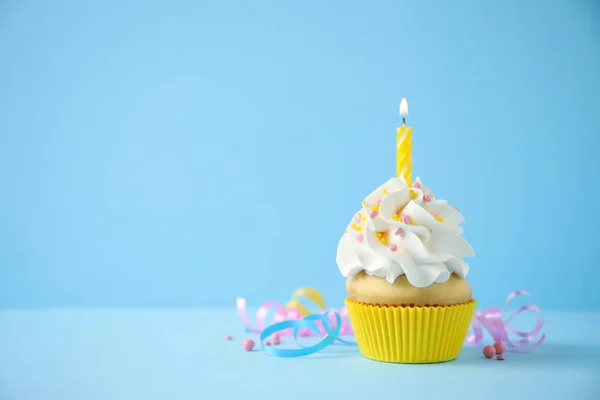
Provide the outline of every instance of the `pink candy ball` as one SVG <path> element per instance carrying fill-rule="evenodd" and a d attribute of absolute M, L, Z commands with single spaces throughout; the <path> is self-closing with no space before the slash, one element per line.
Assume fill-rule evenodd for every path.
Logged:
<path fill-rule="evenodd" d="M 271 342 L 268 340 L 264 340 L 263 343 L 264 345 L 269 346 L 271 345 Z"/>
<path fill-rule="evenodd" d="M 430 202 L 432 200 L 430 196 L 426 194 L 423 197 L 423 201 L 426 202 Z"/>
<path fill-rule="evenodd" d="M 230 335 L 226 336 L 225 335 L 225 340 L 229 340 L 228 341 L 232 340 L 232 336 L 228 336 Z"/>
<path fill-rule="evenodd" d="M 243 348 L 247 351 L 252 351 L 254 347 L 254 341 L 250 339 L 245 339 L 243 343 Z"/>
<path fill-rule="evenodd" d="M 279 345 L 280 343 L 280 334 L 278 333 L 274 333 L 272 336 L 272 341 L 273 345 Z"/>
<path fill-rule="evenodd" d="M 496 354 L 500 355 L 504 353 L 506 349 L 506 346 L 501 342 L 497 342 L 492 346 L 494 346 L 496 353 Z"/>
<path fill-rule="evenodd" d="M 483 353 L 485 357 L 489 359 L 490 358 L 494 357 L 496 355 L 496 351 L 494 347 L 495 346 L 485 346 L 483 350 Z"/>

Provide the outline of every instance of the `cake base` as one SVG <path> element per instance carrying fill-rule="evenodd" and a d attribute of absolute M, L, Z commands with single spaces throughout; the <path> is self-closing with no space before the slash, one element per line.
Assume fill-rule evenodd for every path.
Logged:
<path fill-rule="evenodd" d="M 377 361 L 395 363 L 436 363 L 450 361 L 457 358 L 461 350 L 476 307 L 476 301 L 472 300 L 466 303 L 442 306 L 391 306 L 361 303 L 346 298 L 346 305 L 355 335 L 359 350 L 364 357 Z"/>

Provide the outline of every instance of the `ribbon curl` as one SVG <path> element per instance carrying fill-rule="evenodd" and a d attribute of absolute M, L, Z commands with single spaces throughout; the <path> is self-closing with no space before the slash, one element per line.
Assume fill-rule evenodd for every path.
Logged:
<path fill-rule="evenodd" d="M 480 342 L 483 338 L 483 331 L 482 327 L 486 329 L 495 342 L 505 342 L 508 352 L 527 352 L 541 345 L 546 340 L 546 335 L 543 333 L 539 339 L 535 341 L 543 327 L 544 323 L 541 309 L 536 304 L 527 304 L 516 309 L 505 321 L 502 314 L 507 312 L 508 306 L 511 301 L 518 296 L 532 297 L 527 291 L 521 290 L 517 290 L 510 293 L 506 300 L 502 311 L 496 306 L 475 313 L 471 323 L 473 332 L 469 332 L 466 337 L 467 342 L 474 345 Z M 525 311 L 536 311 L 536 323 L 532 330 L 527 332 L 517 330 L 509 323 L 512 319 Z M 512 342 L 509 337 L 509 333 L 522 338 Z"/>
<path fill-rule="evenodd" d="M 248 319 L 246 309 L 246 302 L 244 298 L 237 298 L 237 311 L 248 332 L 260 334 L 262 350 L 269 355 L 280 357 L 299 357 L 315 353 L 324 349 L 336 341 L 348 345 L 357 345 L 353 342 L 345 341 L 338 336 L 353 333 L 346 307 L 338 309 L 325 309 L 325 303 L 320 292 L 315 289 L 301 288 L 294 292 L 292 298 L 285 307 L 275 302 L 269 301 L 260 306 L 256 314 L 254 327 Z M 532 297 L 529 293 L 523 290 L 518 290 L 509 294 L 505 302 L 503 310 L 496 306 L 476 312 L 471 322 L 472 332 L 468 332 L 466 341 L 471 344 L 476 344 L 483 340 L 484 334 L 483 327 L 490 334 L 495 342 L 504 342 L 509 352 L 527 352 L 541 345 L 546 340 L 546 335 L 542 334 L 540 338 L 536 340 L 544 325 L 541 308 L 534 304 L 530 304 L 519 307 L 505 320 L 502 314 L 507 312 L 509 303 L 517 296 Z M 308 336 L 312 334 L 323 337 L 321 341 L 314 345 L 307 347 L 300 345 L 301 349 L 280 349 L 264 345 L 264 341 L 270 336 L 277 332 L 283 335 L 292 335 L 297 343 L 299 336 Z M 527 332 L 517 330 L 509 323 L 512 319 L 525 311 L 536 311 L 536 323 L 533 329 Z M 304 306 L 299 301 L 305 298 L 316 304 L 319 311 L 313 314 Z M 270 311 L 274 312 L 273 321 L 269 324 L 264 324 Z M 509 333 L 521 338 L 514 341 L 510 340 Z"/>

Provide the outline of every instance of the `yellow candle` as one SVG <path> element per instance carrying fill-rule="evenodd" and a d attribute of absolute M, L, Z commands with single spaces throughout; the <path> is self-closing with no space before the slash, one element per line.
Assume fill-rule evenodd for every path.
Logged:
<path fill-rule="evenodd" d="M 397 129 L 396 145 L 397 147 L 397 177 L 402 177 L 407 183 L 409 187 L 412 186 L 412 127 L 407 127 L 403 119 L 403 125 Z M 400 115 L 408 115 L 408 108 L 406 100 L 403 98 L 400 105 Z"/>

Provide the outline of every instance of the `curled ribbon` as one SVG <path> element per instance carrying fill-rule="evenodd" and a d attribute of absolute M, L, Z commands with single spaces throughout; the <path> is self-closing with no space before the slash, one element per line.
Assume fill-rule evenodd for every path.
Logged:
<path fill-rule="evenodd" d="M 483 338 L 483 328 L 485 328 L 492 337 L 495 342 L 504 342 L 507 347 L 507 351 L 514 352 L 527 352 L 541 345 L 546 338 L 545 333 L 535 342 L 544 324 L 541 308 L 534 304 L 529 304 L 520 307 L 516 310 L 504 321 L 502 313 L 506 313 L 509 304 L 516 296 L 523 296 L 532 297 L 529 293 L 523 290 L 518 290 L 509 294 L 504 305 L 503 311 L 497 306 L 492 307 L 476 313 L 473 318 L 471 324 L 473 332 L 469 332 L 466 339 L 469 344 L 478 344 Z M 534 327 L 531 331 L 527 332 L 520 331 L 513 328 L 510 323 L 512 319 L 525 311 L 536 311 L 536 323 Z M 521 338 L 513 342 L 509 337 L 509 333 Z"/>
<path fill-rule="evenodd" d="M 275 302 L 269 301 L 260 306 L 257 312 L 254 327 L 248 319 L 246 309 L 246 302 L 244 298 L 237 298 L 237 310 L 240 318 L 249 332 L 260 334 L 262 350 L 269 355 L 280 357 L 299 357 L 315 353 L 324 349 L 336 341 L 348 345 L 355 345 L 355 343 L 343 340 L 338 336 L 353 333 L 346 308 L 334 309 L 325 309 L 325 303 L 320 292 L 314 289 L 306 288 L 300 288 L 294 292 L 292 298 L 285 307 Z M 544 342 L 546 335 L 542 334 L 540 338 L 536 340 L 544 324 L 541 309 L 533 303 L 519 307 L 505 320 L 502 314 L 507 312 L 508 305 L 517 296 L 532 296 L 524 290 L 518 290 L 509 294 L 505 302 L 503 310 L 496 306 L 475 313 L 471 323 L 472 331 L 467 334 L 466 341 L 471 344 L 476 344 L 483 340 L 484 334 L 483 328 L 489 332 L 495 342 L 505 342 L 508 351 L 515 352 L 527 352 L 539 346 Z M 298 349 L 280 349 L 264 345 L 264 341 L 277 331 L 282 335 L 292 335 L 297 342 L 299 336 L 308 336 L 312 334 L 322 337 L 322 340 L 315 345 Z M 525 332 L 514 329 L 510 323 L 512 319 L 525 311 L 535 311 L 537 318 L 534 328 L 530 332 Z M 313 314 L 299 302 L 304 297 L 317 305 L 319 312 Z M 270 311 L 274 312 L 273 321 L 269 324 L 264 324 Z M 509 333 L 521 338 L 515 341 L 510 340 Z"/>

